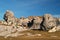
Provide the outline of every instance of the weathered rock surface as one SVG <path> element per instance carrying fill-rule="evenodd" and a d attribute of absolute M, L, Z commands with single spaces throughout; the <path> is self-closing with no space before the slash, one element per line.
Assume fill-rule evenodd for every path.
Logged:
<path fill-rule="evenodd" d="M 15 19 L 14 14 L 12 11 L 7 10 L 5 14 L 4 15 L 4 20 L 9 24 L 7 25 L 11 25 L 11 23 L 15 23 Z"/>
<path fill-rule="evenodd" d="M 48 30 L 56 26 L 56 21 L 52 16 L 51 14 L 45 14 L 44 17 L 44 21 L 43 25 L 45 26 L 46 30 Z"/>
<path fill-rule="evenodd" d="M 59 20 L 60 18 L 56 18 L 54 19 L 56 23 L 56 24 L 53 28 L 48 31 L 49 32 L 53 32 L 60 31 L 60 21 Z"/>
<path fill-rule="evenodd" d="M 30 29 L 40 29 L 40 25 L 42 21 L 42 17 L 34 16 L 32 20 L 31 19 L 31 23 L 32 25 Z"/>
<path fill-rule="evenodd" d="M 48 29 L 48 32 L 53 32 L 60 31 L 60 18 L 55 18 L 50 14 L 46 14 L 42 16 L 29 16 L 28 18 L 20 17 L 22 18 L 17 18 L 15 17 L 13 12 L 9 10 L 8 9 L 4 15 L 4 21 L 0 21 L 0 36 L 4 36 L 5 38 L 11 36 L 11 37 L 15 37 L 19 36 L 21 31 L 29 30 L 34 29 L 38 29 L 47 31 Z"/>

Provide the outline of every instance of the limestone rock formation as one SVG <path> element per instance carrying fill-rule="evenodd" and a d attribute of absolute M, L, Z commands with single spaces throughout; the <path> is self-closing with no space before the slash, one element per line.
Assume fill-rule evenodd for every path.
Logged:
<path fill-rule="evenodd" d="M 43 25 L 45 26 L 46 30 L 48 30 L 54 27 L 55 25 L 56 27 L 56 21 L 52 16 L 51 14 L 45 14 L 44 17 L 44 21 Z"/>
<path fill-rule="evenodd" d="M 4 19 L 8 24 L 9 26 L 12 22 L 13 24 L 15 21 L 14 13 L 11 11 L 9 10 L 8 9 L 4 15 Z"/>
<path fill-rule="evenodd" d="M 60 31 L 60 18 L 56 18 L 54 17 L 50 14 L 46 14 L 42 16 L 30 16 L 27 18 L 24 17 L 18 18 L 15 17 L 13 12 L 9 10 L 8 9 L 4 15 L 4 21 L 0 21 L 0 36 L 4 36 L 5 38 L 10 36 L 13 37 L 19 36 L 21 31 L 29 30 L 33 29 L 37 29 L 44 30 L 49 32 L 53 32 Z"/>
<path fill-rule="evenodd" d="M 60 18 L 55 18 L 56 22 L 55 20 L 56 24 L 56 26 L 55 26 L 51 29 L 47 32 L 53 32 L 60 31 L 60 21 L 59 20 Z"/>
<path fill-rule="evenodd" d="M 17 20 L 17 25 L 24 27 L 27 27 L 27 24 L 30 20 L 27 18 L 21 18 Z"/>
<path fill-rule="evenodd" d="M 54 18 L 51 14 L 46 14 L 41 17 L 39 16 L 30 16 L 27 18 L 21 17 L 20 19 L 15 17 L 12 11 L 9 10 L 8 9 L 4 15 L 4 20 L 6 21 L 5 24 L 12 25 L 17 27 L 18 26 L 26 27 L 32 29 L 36 29 L 47 30 L 51 30 L 59 25 L 56 25 L 60 23 L 60 19 L 58 19 Z M 7 22 L 7 23 L 6 24 L 6 22 Z"/>
<path fill-rule="evenodd" d="M 40 25 L 42 21 L 42 17 L 35 16 L 34 15 L 33 20 L 31 20 L 33 23 L 32 27 L 29 29 L 40 29 Z"/>

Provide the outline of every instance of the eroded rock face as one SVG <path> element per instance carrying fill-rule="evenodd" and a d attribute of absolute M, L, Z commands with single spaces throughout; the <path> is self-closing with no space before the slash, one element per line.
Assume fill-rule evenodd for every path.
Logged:
<path fill-rule="evenodd" d="M 24 27 L 28 27 L 28 22 L 31 21 L 27 18 L 21 18 L 17 20 L 17 25 L 20 26 Z"/>
<path fill-rule="evenodd" d="M 35 20 L 34 19 L 35 29 L 40 29 L 40 25 L 43 20 L 42 19 L 44 18 L 40 17 L 40 19 L 38 16 L 34 18 Z"/>
<path fill-rule="evenodd" d="M 54 27 L 55 25 L 56 27 L 56 21 L 52 16 L 51 14 L 45 14 L 44 17 L 44 21 L 43 25 L 45 26 L 46 30 L 48 30 Z"/>
<path fill-rule="evenodd" d="M 60 25 L 59 18 L 55 18 L 56 22 L 56 26 L 53 27 L 53 28 L 48 31 L 49 32 L 53 32 L 60 31 Z"/>
<path fill-rule="evenodd" d="M 4 19 L 8 24 L 9 26 L 10 24 L 15 22 L 15 18 L 13 12 L 9 10 L 8 9 L 4 15 Z"/>
<path fill-rule="evenodd" d="M 30 27 L 30 29 L 40 29 L 40 25 L 43 20 L 41 19 L 44 19 L 40 16 L 30 16 L 28 17 L 30 20 L 29 24 L 28 22 L 28 27 Z"/>
<path fill-rule="evenodd" d="M 40 25 L 42 21 L 42 17 L 35 16 L 33 22 L 33 27 L 32 25 L 31 29 L 40 29 Z"/>
<path fill-rule="evenodd" d="M 34 23 L 38 24 L 42 22 L 42 17 L 38 18 L 40 17 L 37 16 L 33 18 L 35 19 L 34 22 Z"/>

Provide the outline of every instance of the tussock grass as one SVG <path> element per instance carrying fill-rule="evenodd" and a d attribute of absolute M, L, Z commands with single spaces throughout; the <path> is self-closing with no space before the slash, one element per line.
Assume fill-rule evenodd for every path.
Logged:
<path fill-rule="evenodd" d="M 25 34 L 24 35 L 16 37 L 7 37 L 9 38 L 0 37 L 0 40 L 60 40 L 60 32 L 49 33 L 49 32 L 37 30 L 28 30 L 26 31 L 20 32 L 21 34 Z M 41 34 L 41 36 L 29 36 L 28 38 L 27 33 L 30 33 L 34 35 L 35 34 Z M 53 36 L 58 36 L 56 37 L 51 37 Z"/>

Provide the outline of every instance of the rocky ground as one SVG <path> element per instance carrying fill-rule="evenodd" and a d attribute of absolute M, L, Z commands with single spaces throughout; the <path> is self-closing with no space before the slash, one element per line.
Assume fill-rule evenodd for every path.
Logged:
<path fill-rule="evenodd" d="M 43 32 L 44 31 L 34 30 L 30 30 L 26 31 L 20 32 L 20 36 L 16 37 L 11 37 L 3 38 L 5 37 L 0 37 L 0 40 L 60 40 L 60 32 L 58 32 L 50 33 L 45 31 Z"/>

